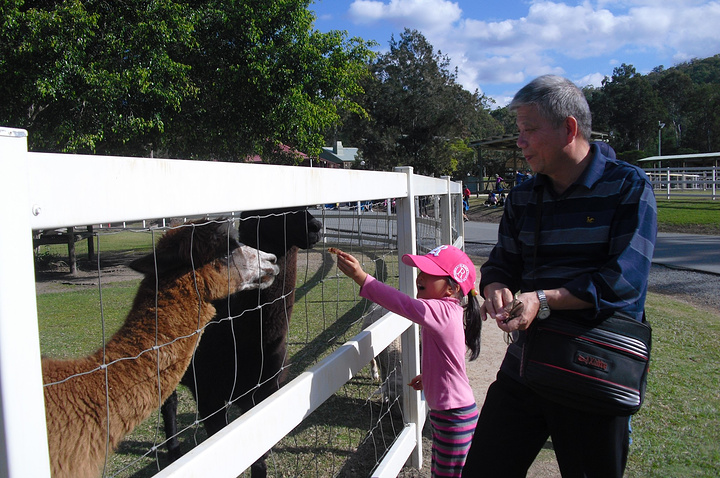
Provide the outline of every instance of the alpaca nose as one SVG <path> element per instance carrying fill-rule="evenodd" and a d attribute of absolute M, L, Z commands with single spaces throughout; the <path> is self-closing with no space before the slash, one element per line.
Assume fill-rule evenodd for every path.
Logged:
<path fill-rule="evenodd" d="M 277 257 L 275 254 L 263 252 L 264 251 L 259 251 L 261 255 L 261 259 L 263 259 L 271 263 L 272 264 L 276 264 L 277 262 Z"/>
<path fill-rule="evenodd" d="M 279 274 L 280 270 L 279 266 L 277 264 L 277 258 L 275 254 L 268 253 L 262 252 L 264 251 L 259 251 L 261 260 L 266 261 L 269 265 L 264 270 L 267 275 L 273 278 Z"/>

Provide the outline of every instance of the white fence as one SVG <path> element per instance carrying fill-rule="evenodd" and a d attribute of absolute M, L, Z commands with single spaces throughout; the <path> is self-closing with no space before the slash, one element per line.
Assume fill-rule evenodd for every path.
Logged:
<path fill-rule="evenodd" d="M 713 167 L 676 167 L 650 168 L 644 169 L 653 184 L 653 188 L 658 196 L 664 191 L 666 199 L 677 198 L 708 199 L 716 200 L 718 196 L 718 187 L 720 183 L 717 166 Z"/>
<path fill-rule="evenodd" d="M 140 220 L 149 218 L 182 217 L 281 207 L 397 198 L 398 254 L 416 252 L 416 196 L 435 195 L 441 198 L 438 205 L 443 212 L 442 242 L 452 242 L 455 229 L 458 244 L 462 245 L 461 185 L 445 177 L 440 179 L 414 175 L 411 168 L 400 168 L 395 172 L 382 172 L 138 158 L 29 153 L 25 131 L 0 127 L 0 205 L 4 222 L 0 238 L 0 477 L 50 477 L 46 430 L 36 306 L 32 230 Z M 237 476 L 290 431 L 400 334 L 403 342 L 403 375 L 410 378 L 419 372 L 418 328 L 407 320 L 388 314 L 328 357 L 293 380 L 275 394 L 155 476 Z M 426 410 L 419 392 L 407 391 L 404 395 L 404 415 L 408 424 L 375 474 L 385 476 L 396 475 L 408 458 L 415 467 L 422 463 L 421 436 Z M 400 265 L 399 289 L 414 296 L 415 270 Z"/>

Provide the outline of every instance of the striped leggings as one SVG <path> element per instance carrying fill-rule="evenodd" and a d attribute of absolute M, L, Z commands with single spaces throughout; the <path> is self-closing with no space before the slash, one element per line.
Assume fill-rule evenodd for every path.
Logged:
<path fill-rule="evenodd" d="M 432 477 L 460 477 L 472 440 L 479 414 L 475 403 L 469 406 L 450 410 L 430 410 L 429 418 L 432 428 L 432 450 L 431 473 Z"/>

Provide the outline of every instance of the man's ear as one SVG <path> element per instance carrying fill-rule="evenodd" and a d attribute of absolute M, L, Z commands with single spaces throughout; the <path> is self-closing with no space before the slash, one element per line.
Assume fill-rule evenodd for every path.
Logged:
<path fill-rule="evenodd" d="M 577 137 L 579 133 L 578 120 L 573 116 L 568 116 L 565 120 L 564 124 L 566 131 L 566 139 L 568 144 L 574 141 Z"/>

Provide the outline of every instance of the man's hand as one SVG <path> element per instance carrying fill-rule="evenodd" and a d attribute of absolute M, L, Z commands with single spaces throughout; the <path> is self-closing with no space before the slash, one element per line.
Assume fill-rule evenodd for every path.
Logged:
<path fill-rule="evenodd" d="M 537 295 L 534 291 L 520 294 L 516 297 L 513 294 L 504 284 L 498 283 L 491 283 L 485 287 L 484 291 L 486 299 L 481 308 L 481 317 L 485 320 L 489 317 L 495 319 L 499 328 L 506 332 L 511 332 L 517 330 L 526 330 L 535 318 L 539 307 L 539 302 Z"/>
<path fill-rule="evenodd" d="M 517 330 L 526 330 L 536 318 L 539 307 L 539 300 L 535 291 L 518 294 L 514 300 L 515 304 L 511 303 L 506 307 L 503 318 L 498 321 L 498 325 L 503 331 L 510 332 Z"/>
<path fill-rule="evenodd" d="M 484 293 L 485 300 L 481 307 L 481 316 L 484 321 L 490 318 L 498 320 L 499 315 L 504 314 L 504 310 L 507 305 L 512 303 L 513 295 L 509 288 L 501 283 L 492 283 L 485 286 Z M 506 318 L 506 316 L 502 315 L 501 320 Z"/>

